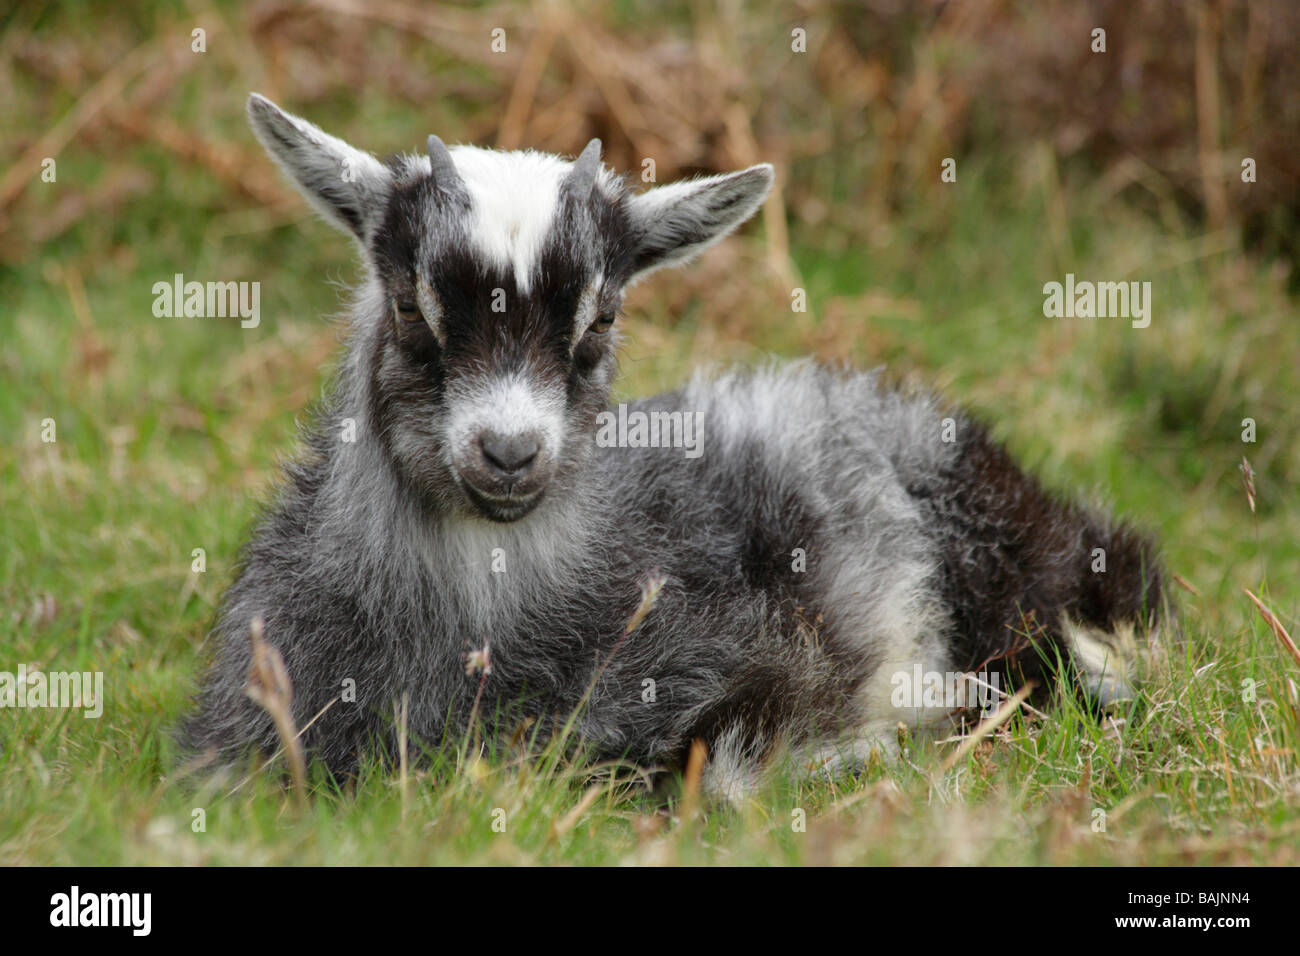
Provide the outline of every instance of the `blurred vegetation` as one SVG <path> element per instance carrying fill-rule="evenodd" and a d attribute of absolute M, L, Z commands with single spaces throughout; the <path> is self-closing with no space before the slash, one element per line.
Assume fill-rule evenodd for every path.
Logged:
<path fill-rule="evenodd" d="M 1300 214 L 1300 7 L 1286 2 L 810 2 L 781 5 L 646 2 L 435 5 L 410 0 L 217 3 L 179 1 L 108 6 L 17 2 L 0 13 L 0 667 L 105 670 L 110 703 L 102 721 L 0 715 L 0 862 L 766 861 L 797 862 L 1296 862 L 1299 791 L 1296 665 L 1240 589 L 1259 592 L 1291 632 L 1300 610 L 1297 218 Z M 931 384 L 977 411 L 1050 485 L 1099 497 L 1160 536 L 1180 589 L 1185 633 L 1154 678 L 1147 709 L 1127 726 L 1092 728 L 1070 716 L 1017 722 L 951 772 L 935 770 L 949 743 L 831 788 L 783 780 L 758 818 L 711 815 L 705 831 L 673 826 L 633 798 L 605 792 L 567 839 L 547 829 L 583 791 L 513 766 L 470 778 L 453 764 L 408 805 L 377 775 L 288 827 L 272 785 L 214 802 L 208 835 L 189 832 L 190 797 L 168 784 L 167 728 L 184 706 L 203 636 L 257 502 L 338 353 L 340 288 L 358 275 L 349 242 L 315 219 L 256 146 L 241 112 L 252 89 L 376 154 L 418 149 L 425 137 L 571 153 L 599 135 L 609 164 L 638 174 L 652 158 L 657 181 L 772 160 L 779 187 L 758 223 L 685 270 L 644 283 L 630 302 L 621 394 L 674 387 L 698 364 L 811 353 Z M 261 282 L 261 324 L 153 317 L 151 286 L 180 272 L 190 278 Z M 1070 272 L 1082 279 L 1152 282 L 1153 322 L 1043 318 L 1043 285 Z M 472 822 L 513 793 L 529 807 L 520 834 L 490 848 Z M 806 841 L 789 834 L 791 800 L 810 810 Z M 1244 454 L 1255 473 L 1256 512 L 1249 508 L 1239 467 Z M 1088 828 L 1095 806 L 1116 810 L 1107 836 Z M 208 572 L 190 573 L 192 548 L 207 549 Z M 1242 158 L 1256 159 L 1258 182 L 1241 182 Z M 41 442 L 43 419 L 56 419 L 58 443 Z M 808 312 L 791 311 L 793 289 L 808 291 Z M 1259 681 L 1258 702 L 1242 702 L 1244 679 Z M 956 159 L 956 183 L 940 181 L 943 159 Z M 1242 419 L 1257 422 L 1258 441 L 1242 443 Z M 1094 27 L 1106 29 L 1106 53 L 1092 53 Z M 506 52 L 492 52 L 494 28 L 505 30 Z"/>

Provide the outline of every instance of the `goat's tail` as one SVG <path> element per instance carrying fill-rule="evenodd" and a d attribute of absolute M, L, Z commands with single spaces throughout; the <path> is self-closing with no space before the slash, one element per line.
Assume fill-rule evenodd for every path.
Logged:
<path fill-rule="evenodd" d="M 1058 626 L 1062 648 L 1067 653 L 1077 688 L 1087 701 L 1102 709 L 1135 697 L 1135 685 L 1146 663 L 1160 650 L 1163 634 L 1173 625 L 1164 588 L 1164 574 L 1151 542 L 1128 526 L 1099 527 L 1095 519 L 1089 522 L 1089 539 L 1100 543 L 1091 549 L 1078 600 L 1062 610 Z"/>

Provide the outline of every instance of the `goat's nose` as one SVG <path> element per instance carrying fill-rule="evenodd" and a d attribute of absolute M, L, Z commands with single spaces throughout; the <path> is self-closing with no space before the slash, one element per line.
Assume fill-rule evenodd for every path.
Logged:
<path fill-rule="evenodd" d="M 527 469 L 535 459 L 540 449 L 540 443 L 536 435 L 532 433 L 505 435 L 494 433 L 485 433 L 480 438 L 480 445 L 485 459 L 493 468 L 507 475 L 515 474 Z"/>

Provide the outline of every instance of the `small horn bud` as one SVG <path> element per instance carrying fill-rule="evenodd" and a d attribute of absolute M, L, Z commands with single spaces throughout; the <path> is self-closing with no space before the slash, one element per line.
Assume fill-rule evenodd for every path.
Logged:
<path fill-rule="evenodd" d="M 598 138 L 593 138 L 587 145 L 574 163 L 566 182 L 566 188 L 576 196 L 584 199 L 589 196 L 594 186 L 597 173 L 600 165 L 602 143 Z"/>
<path fill-rule="evenodd" d="M 429 135 L 427 142 L 427 148 L 431 164 L 431 170 L 434 181 L 440 188 L 451 190 L 461 181 L 448 148 L 442 140 L 436 135 Z"/>

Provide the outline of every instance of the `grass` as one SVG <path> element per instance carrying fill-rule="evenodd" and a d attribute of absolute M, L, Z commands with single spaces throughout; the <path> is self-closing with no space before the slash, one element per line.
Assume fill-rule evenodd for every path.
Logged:
<path fill-rule="evenodd" d="M 1129 864 L 1300 863 L 1300 669 L 1242 590 L 1250 587 L 1293 633 L 1300 611 L 1299 413 L 1292 376 L 1300 363 L 1295 304 L 1277 267 L 1245 257 L 1229 237 L 1203 235 L 1176 210 L 1141 215 L 1081 172 L 1057 172 L 1035 157 L 982 157 L 962 164 L 959 183 L 856 234 L 794 226 L 791 251 L 812 310 L 792 315 L 788 289 L 746 291 L 741 308 L 724 307 L 746 265 L 758 261 L 760 230 L 712 252 L 689 273 L 653 279 L 630 306 L 620 396 L 675 386 L 695 364 L 814 352 L 929 382 L 976 410 L 1049 485 L 1100 499 L 1159 535 L 1169 567 L 1193 589 L 1174 589 L 1183 629 L 1152 667 L 1140 708 L 1100 725 L 1067 703 L 1040 717 L 1022 712 L 947 770 L 954 741 L 909 740 L 903 760 L 871 764 L 859 778 L 806 782 L 781 773 L 743 810 L 697 803 L 689 781 L 665 802 L 626 785 L 628 777 L 543 758 L 470 760 L 454 745 L 403 776 L 370 769 L 341 789 L 313 775 L 314 796 L 301 807 L 276 783 L 257 775 L 238 789 L 175 780 L 167 732 L 183 709 L 200 661 L 200 645 L 256 506 L 337 354 L 338 284 L 355 276 L 347 243 L 296 205 L 268 211 L 223 205 L 226 187 L 142 143 L 124 160 L 75 149 L 59 160 L 60 181 L 84 184 L 127 164 L 156 178 L 119 216 L 92 216 L 0 272 L 0 605 L 0 669 L 103 670 L 108 702 L 99 721 L 61 710 L 0 712 L 0 864 L 848 863 Z M 1121 320 L 1047 320 L 1042 315 L 1042 284 L 1065 275 L 1153 281 L 1154 321 L 1139 331 Z M 262 325 L 243 331 L 235 321 L 153 318 L 151 285 L 180 271 L 191 277 L 262 282 Z M 1257 511 L 1250 511 L 1238 466 L 1244 454 L 1255 472 Z M 53 210 L 59 195 L 33 186 L 31 217 Z M 1240 440 L 1245 417 L 1256 420 L 1257 442 Z M 206 571 L 192 573 L 193 548 L 205 549 Z M 45 418 L 55 420 L 57 442 L 40 440 Z M 243 138 L 234 114 L 215 121 Z"/>

